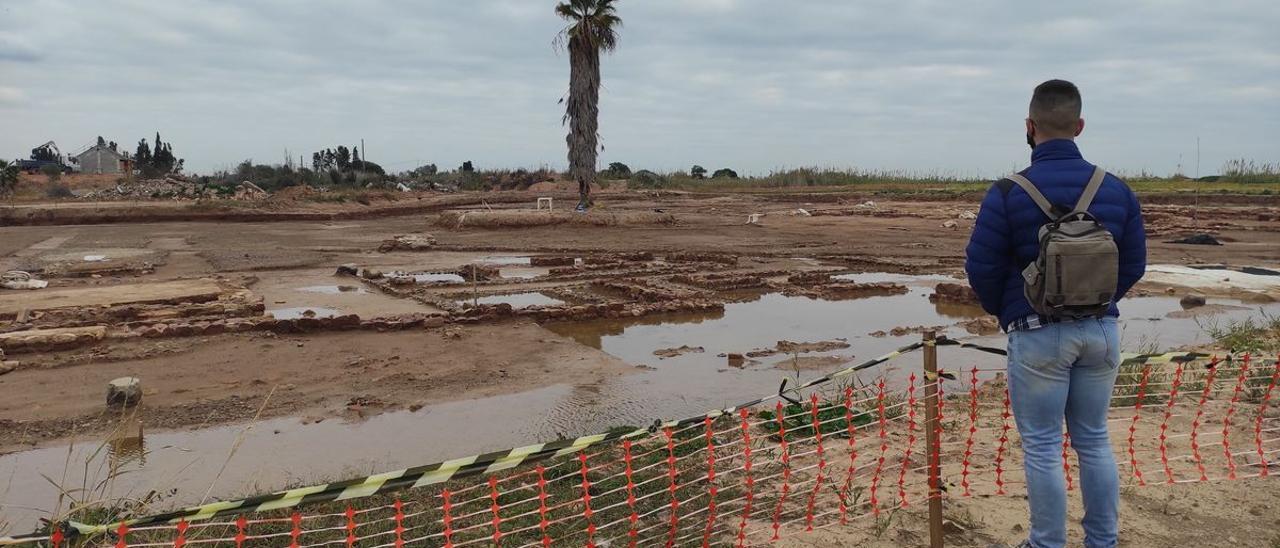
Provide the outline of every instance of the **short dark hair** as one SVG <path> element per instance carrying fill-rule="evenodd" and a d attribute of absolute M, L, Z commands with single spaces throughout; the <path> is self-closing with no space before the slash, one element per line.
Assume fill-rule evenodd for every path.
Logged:
<path fill-rule="evenodd" d="M 1066 80 L 1054 79 L 1043 82 L 1035 88 L 1030 104 L 1029 115 L 1033 122 L 1045 131 L 1058 134 L 1074 134 L 1082 109 L 1082 98 L 1076 85 Z"/>

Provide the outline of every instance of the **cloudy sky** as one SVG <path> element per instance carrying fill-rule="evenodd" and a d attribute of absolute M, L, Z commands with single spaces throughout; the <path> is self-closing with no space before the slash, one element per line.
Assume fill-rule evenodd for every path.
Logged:
<path fill-rule="evenodd" d="M 1213 173 L 1230 157 L 1280 162 L 1280 12 L 1273 0 L 1158 0 L 1057 2 L 862 0 L 618 0 L 624 24 L 620 49 L 603 62 L 601 161 L 659 170 L 730 166 L 748 174 L 796 166 L 853 167 L 992 176 L 1027 162 L 1022 123 L 1031 87 L 1053 76 L 1073 80 L 1084 90 L 1087 131 L 1080 141 L 1088 157 L 1116 171 L 1170 173 L 1181 164 L 1194 175 L 1197 137 L 1201 140 L 1203 174 Z M 367 143 L 370 159 L 398 172 L 431 161 L 449 169 L 469 159 L 479 167 L 565 166 L 560 100 L 567 89 L 567 56 L 553 50 L 552 39 L 563 25 L 551 12 L 555 0 L 273 1 L 99 1 L 5 0 L 0 3 L 0 157 L 25 157 L 31 148 L 52 138 L 66 151 L 87 147 L 98 134 L 130 147 L 159 130 L 191 171 L 208 172 L 246 160 L 275 163 L 331 145 Z"/>

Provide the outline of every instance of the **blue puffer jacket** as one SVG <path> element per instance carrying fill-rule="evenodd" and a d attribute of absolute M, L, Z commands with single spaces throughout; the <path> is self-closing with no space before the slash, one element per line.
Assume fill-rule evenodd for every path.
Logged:
<path fill-rule="evenodd" d="M 1005 178 L 993 185 L 984 198 L 966 253 L 966 270 L 970 283 L 987 312 L 999 317 L 1001 327 L 1007 329 L 1012 321 L 1036 314 L 1024 296 L 1022 272 L 1039 254 L 1038 231 L 1049 220 L 1026 192 Z M 1144 275 L 1146 263 L 1146 239 L 1140 208 L 1135 195 L 1121 179 L 1109 174 L 1088 210 L 1113 234 L 1119 250 L 1119 278 L 1116 296 L 1118 301 Z M 1093 165 L 1085 161 L 1075 143 L 1067 138 L 1043 142 L 1033 150 L 1031 166 L 1020 173 L 1032 181 L 1048 200 L 1063 211 L 1069 211 L 1079 198 L 1094 169 Z M 1108 315 L 1118 316 L 1118 309 L 1113 305 Z"/>

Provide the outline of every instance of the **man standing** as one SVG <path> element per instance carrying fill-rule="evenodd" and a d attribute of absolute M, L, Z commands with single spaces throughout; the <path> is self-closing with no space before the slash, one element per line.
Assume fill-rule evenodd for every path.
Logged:
<path fill-rule="evenodd" d="M 1107 429 L 1108 409 L 1121 355 L 1116 302 L 1144 275 L 1146 260 L 1145 234 L 1138 200 L 1124 182 L 1085 161 L 1073 140 L 1084 130 L 1081 95 L 1075 84 L 1062 80 L 1048 80 L 1035 88 L 1026 122 L 1027 139 L 1033 150 L 1031 167 L 995 183 L 985 196 L 967 249 L 966 273 L 986 312 L 996 315 L 1008 336 L 1008 380 L 1013 413 L 1022 441 L 1031 520 L 1028 539 L 1021 546 L 1054 548 L 1066 546 L 1066 492 L 1062 458 L 1064 420 L 1078 458 L 1085 513 L 1082 523 L 1086 547 L 1115 547 L 1118 534 L 1118 474 Z M 1080 287 L 1098 286 L 1100 280 L 1108 290 L 1090 293 Z"/>

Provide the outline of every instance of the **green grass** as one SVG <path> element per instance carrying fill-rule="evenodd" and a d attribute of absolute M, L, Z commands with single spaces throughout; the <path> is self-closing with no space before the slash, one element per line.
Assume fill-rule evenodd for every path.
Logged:
<path fill-rule="evenodd" d="M 666 174 L 664 188 L 690 191 L 759 193 L 803 191 L 809 193 L 869 192 L 887 196 L 922 194 L 962 195 L 984 193 L 992 182 L 991 178 L 955 172 L 926 172 L 903 170 L 875 170 L 812 168 L 773 171 L 767 175 L 736 178 L 695 179 L 682 172 Z M 1136 192 L 1147 194 L 1156 193 L 1280 195 L 1280 168 L 1274 165 L 1241 162 L 1244 167 L 1224 168 L 1224 175 L 1207 177 L 1195 180 L 1179 176 L 1160 177 L 1145 173 L 1130 174 L 1119 173 Z"/>

